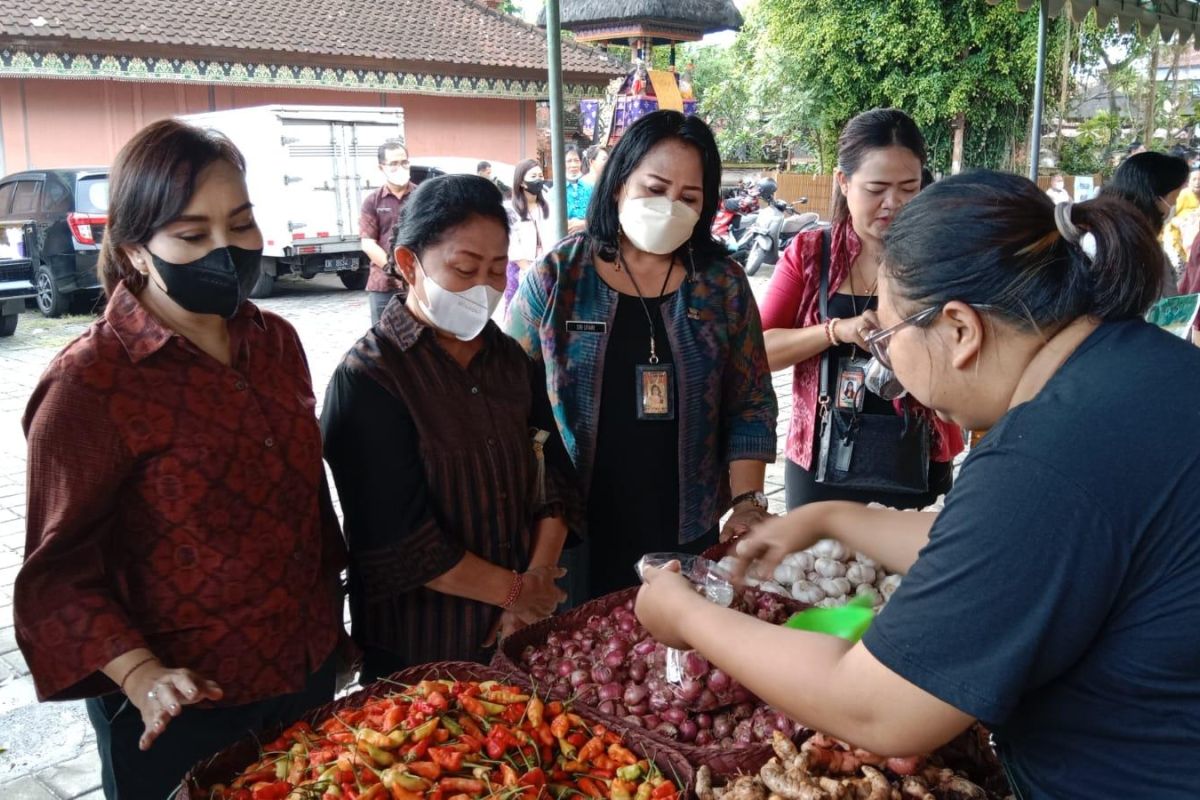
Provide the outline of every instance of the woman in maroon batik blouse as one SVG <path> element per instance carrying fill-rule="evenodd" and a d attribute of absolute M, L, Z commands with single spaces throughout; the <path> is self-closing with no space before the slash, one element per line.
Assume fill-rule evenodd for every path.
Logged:
<path fill-rule="evenodd" d="M 172 120 L 143 129 L 121 150 L 112 173 L 109 217 L 99 264 L 108 302 L 103 316 L 55 358 L 32 395 L 23 421 L 29 445 L 26 559 L 16 579 L 14 609 L 17 638 L 42 700 L 84 699 L 97 734 L 106 798 L 166 798 L 192 764 L 251 731 L 289 720 L 333 697 L 333 653 L 339 630 L 337 579 L 345 557 L 324 477 L 313 389 L 301 344 L 291 325 L 245 300 L 258 275 L 262 240 L 247 193 L 242 155 L 226 139 Z"/>

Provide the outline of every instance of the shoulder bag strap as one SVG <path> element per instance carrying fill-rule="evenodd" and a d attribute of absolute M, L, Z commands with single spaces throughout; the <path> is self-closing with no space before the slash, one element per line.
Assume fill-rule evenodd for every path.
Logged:
<path fill-rule="evenodd" d="M 831 250 L 831 229 L 827 228 L 822 231 L 822 239 L 821 260 L 819 278 L 819 318 L 821 322 L 825 322 L 829 319 L 828 312 L 828 304 Z M 827 405 L 830 399 L 828 381 L 829 371 L 830 347 L 823 351 L 820 362 L 819 389 L 819 400 L 822 406 Z"/>

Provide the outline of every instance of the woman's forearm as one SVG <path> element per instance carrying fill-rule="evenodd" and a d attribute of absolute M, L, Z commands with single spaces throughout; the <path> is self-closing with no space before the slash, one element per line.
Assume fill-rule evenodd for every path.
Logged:
<path fill-rule="evenodd" d="M 731 497 L 735 497 L 748 492 L 760 492 L 764 490 L 766 463 L 762 461 L 752 460 L 737 460 L 729 463 Z"/>
<path fill-rule="evenodd" d="M 529 569 L 557 565 L 568 534 L 568 530 L 565 520 L 560 517 L 546 517 L 535 523 Z"/>
<path fill-rule="evenodd" d="M 828 502 L 821 504 L 826 535 L 843 543 L 850 549 L 868 556 L 877 561 L 891 572 L 907 573 L 916 560 L 920 551 L 928 541 L 930 530 L 939 512 L 898 511 L 891 509 L 869 508 L 860 504 L 847 502 Z"/>
<path fill-rule="evenodd" d="M 426 588 L 441 593 L 501 606 L 508 597 L 513 581 L 512 571 L 487 561 L 468 551 L 454 567 L 425 584 Z"/>
<path fill-rule="evenodd" d="M 764 331 L 764 338 L 769 366 L 772 371 L 778 371 L 815 357 L 829 348 L 829 342 L 822 324 L 803 328 L 778 328 Z"/>

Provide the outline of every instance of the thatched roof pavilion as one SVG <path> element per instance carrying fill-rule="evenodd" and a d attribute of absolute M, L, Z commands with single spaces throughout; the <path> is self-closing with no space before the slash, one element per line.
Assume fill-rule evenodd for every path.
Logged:
<path fill-rule="evenodd" d="M 562 28 L 573 32 L 579 42 L 603 42 L 627 40 L 642 40 L 647 44 L 669 44 L 686 41 L 697 41 L 706 34 L 741 27 L 743 18 L 731 0 L 577 0 L 561 0 L 560 13 Z M 544 25 L 544 10 L 539 22 Z"/>

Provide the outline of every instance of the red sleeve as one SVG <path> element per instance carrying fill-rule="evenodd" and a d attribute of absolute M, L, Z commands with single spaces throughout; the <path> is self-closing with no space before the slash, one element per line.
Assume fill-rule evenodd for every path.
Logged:
<path fill-rule="evenodd" d="M 379 227 L 378 218 L 376 212 L 376 196 L 374 192 L 365 198 L 360 212 L 360 219 L 359 223 L 360 233 L 360 238 L 378 241 L 379 237 Z"/>
<path fill-rule="evenodd" d="M 52 365 L 32 395 L 25 422 L 28 445 L 28 503 L 25 560 L 17 575 L 13 592 L 16 638 L 30 669 L 40 700 L 95 696 L 115 688 L 99 671 L 114 658 L 147 644 L 113 594 L 105 565 L 120 488 L 132 468 L 132 458 L 107 414 L 107 405 L 101 393 L 64 373 L 61 362 Z"/>
<path fill-rule="evenodd" d="M 763 330 L 797 327 L 798 314 L 805 295 L 813 290 L 810 278 L 813 271 L 807 262 L 813 255 L 813 235 L 806 234 L 795 237 L 780 257 L 760 306 Z M 816 241 L 821 241 L 821 231 L 816 231 Z"/>

